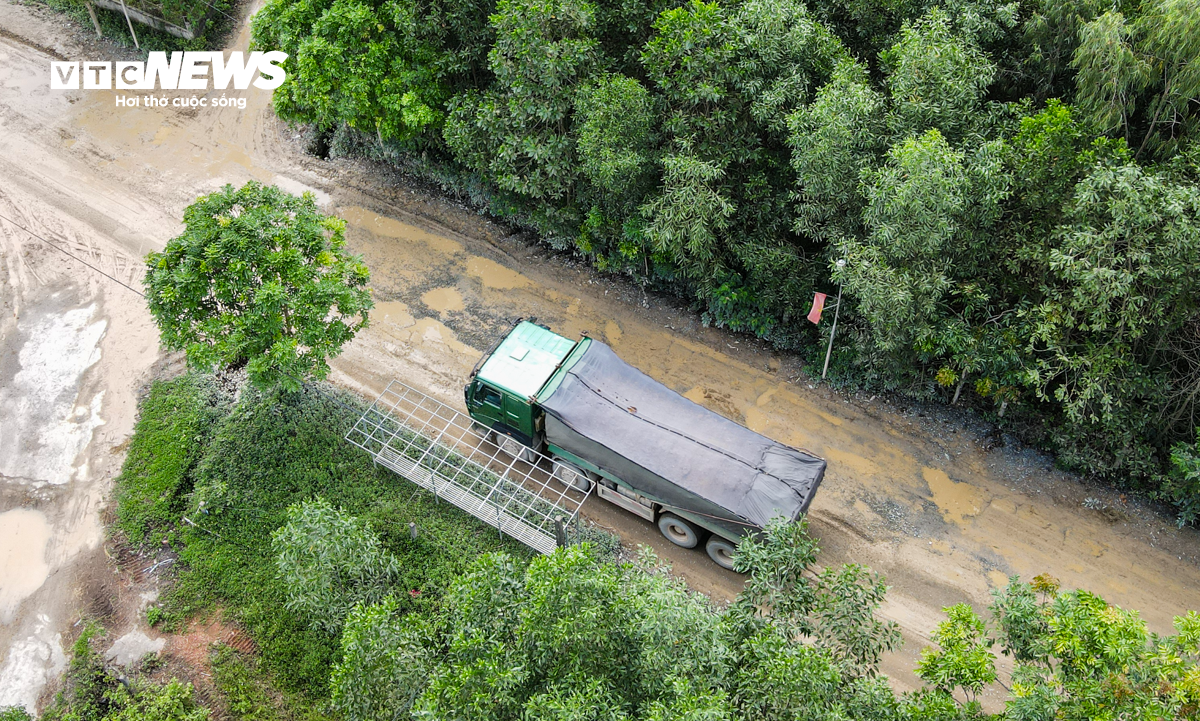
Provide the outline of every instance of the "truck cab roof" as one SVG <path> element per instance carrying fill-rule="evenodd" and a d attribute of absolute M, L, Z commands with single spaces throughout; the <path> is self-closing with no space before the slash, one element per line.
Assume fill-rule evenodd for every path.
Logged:
<path fill-rule="evenodd" d="M 530 399 L 537 393 L 576 346 L 577 342 L 568 339 L 532 322 L 523 321 L 518 323 L 486 360 L 476 373 L 476 378 L 524 399 Z"/>

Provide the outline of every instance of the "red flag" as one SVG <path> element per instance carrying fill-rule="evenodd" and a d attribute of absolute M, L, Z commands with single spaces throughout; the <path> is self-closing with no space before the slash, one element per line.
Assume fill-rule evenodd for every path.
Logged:
<path fill-rule="evenodd" d="M 819 324 L 827 295 L 819 292 L 814 294 L 812 307 L 807 317 L 809 321 L 815 324 Z"/>

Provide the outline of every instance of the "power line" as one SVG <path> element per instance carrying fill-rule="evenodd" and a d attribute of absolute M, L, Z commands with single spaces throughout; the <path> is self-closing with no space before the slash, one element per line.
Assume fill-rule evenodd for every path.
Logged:
<path fill-rule="evenodd" d="M 55 249 L 69 256 L 89 268 L 101 274 L 141 297 L 146 298 L 145 294 L 114 277 L 102 270 L 69 252 L 10 218 L 0 213 L 0 219 L 5 220 Z M 356 408 L 345 402 L 335 394 L 322 388 L 315 384 L 293 375 L 281 369 L 277 369 L 279 373 L 295 381 L 303 388 L 310 388 L 320 395 L 354 415 L 359 415 L 363 412 L 361 408 Z M 708 516 L 714 518 L 720 518 L 716 516 Z M 698 515 L 709 515 L 701 513 Z M 674 506 L 670 508 L 679 508 Z"/>
<path fill-rule="evenodd" d="M 101 274 L 117 283 L 127 289 L 144 298 L 145 296 L 142 292 L 75 255 L 51 241 L 24 226 L 12 219 L 0 213 L 0 218 L 8 222 L 32 236 L 47 244 L 54 249 L 74 259 L 89 268 Z"/>
<path fill-rule="evenodd" d="M 101 274 L 142 298 L 146 297 L 144 293 L 77 256 L 7 216 L 0 214 L 0 219 L 5 220 L 35 238 L 45 243 L 52 248 L 72 258 L 92 270 Z M 295 381 L 303 387 L 311 387 L 319 393 L 343 408 L 356 414 L 360 413 L 362 409 L 357 409 L 347 404 L 335 395 L 305 380 L 279 368 L 280 373 Z"/>

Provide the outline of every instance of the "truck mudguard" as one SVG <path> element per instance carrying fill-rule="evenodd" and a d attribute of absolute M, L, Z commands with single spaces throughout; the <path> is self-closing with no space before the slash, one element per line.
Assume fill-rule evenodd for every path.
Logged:
<path fill-rule="evenodd" d="M 537 399 L 546 414 L 546 437 L 552 443 L 597 466 L 666 505 L 705 515 L 735 538 L 758 529 L 777 516 L 793 520 L 806 511 L 824 475 L 826 464 L 822 459 L 771 440 L 689 400 L 621 360 L 610 348 L 595 340 L 547 397 Z"/>

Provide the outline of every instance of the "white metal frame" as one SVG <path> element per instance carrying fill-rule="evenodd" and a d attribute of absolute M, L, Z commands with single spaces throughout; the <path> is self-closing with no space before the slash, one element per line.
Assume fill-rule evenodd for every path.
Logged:
<path fill-rule="evenodd" d="M 533 464 L 501 452 L 498 446 L 485 437 L 489 430 L 480 428 L 466 415 L 401 382 L 393 380 L 357 421 L 344 438 L 372 455 L 373 460 L 494 527 L 542 553 L 552 553 L 562 539 L 560 529 L 577 520 L 582 504 L 591 491 L 581 492 L 552 479 L 557 461 L 536 451 Z"/>

